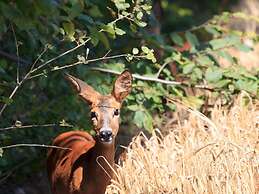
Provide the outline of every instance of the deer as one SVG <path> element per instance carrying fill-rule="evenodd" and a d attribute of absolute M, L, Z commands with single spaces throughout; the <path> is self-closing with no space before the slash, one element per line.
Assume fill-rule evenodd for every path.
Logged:
<path fill-rule="evenodd" d="M 90 115 L 95 133 L 95 135 L 91 135 L 85 131 L 70 131 L 62 133 L 54 139 L 52 145 L 68 149 L 63 149 L 49 148 L 47 155 L 47 172 L 50 184 L 50 187 L 53 194 L 104 194 L 108 185 L 109 184 L 114 173 L 113 167 L 115 166 L 114 158 L 115 156 L 115 141 L 119 128 L 119 121 L 120 111 L 123 101 L 130 92 L 132 87 L 132 75 L 127 69 L 116 78 L 111 94 L 107 95 L 102 95 L 85 82 L 68 74 L 65 77 L 71 84 L 78 94 L 90 107 L 91 112 Z"/>

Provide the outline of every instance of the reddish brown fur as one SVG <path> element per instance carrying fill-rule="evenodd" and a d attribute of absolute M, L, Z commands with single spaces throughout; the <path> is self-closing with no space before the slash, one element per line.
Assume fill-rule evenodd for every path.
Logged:
<path fill-rule="evenodd" d="M 47 163 L 49 179 L 51 183 L 51 189 L 53 193 L 66 194 L 68 189 L 70 189 L 66 187 L 73 187 L 72 182 L 79 183 L 82 175 L 78 176 L 71 182 L 70 176 L 74 174 L 76 170 L 73 171 L 71 167 L 73 166 L 80 156 L 89 151 L 95 145 L 95 141 L 92 136 L 85 132 L 81 131 L 72 131 L 63 133 L 56 137 L 54 141 L 53 140 L 53 145 L 67 148 L 71 148 L 73 151 L 68 150 L 54 149 L 49 150 L 47 157 Z M 83 173 L 78 171 L 77 171 L 77 173 Z M 77 187 L 79 186 L 74 186 Z"/>
<path fill-rule="evenodd" d="M 94 89 L 82 81 L 69 75 L 67 78 L 72 84 L 82 98 L 89 103 L 91 107 L 91 111 L 96 113 L 97 117 L 92 119 L 97 136 L 93 137 L 85 131 L 72 131 L 61 134 L 53 140 L 53 145 L 66 148 L 70 148 L 72 150 L 56 149 L 50 149 L 47 156 L 47 169 L 51 186 L 52 194 L 104 194 L 107 186 L 109 183 L 113 172 L 112 168 L 114 164 L 115 140 L 119 127 L 119 117 L 114 115 L 115 109 L 120 109 L 123 99 L 127 96 L 131 89 L 132 78 L 129 72 L 125 71 L 117 78 L 111 95 L 104 96 L 95 91 Z M 113 138 L 111 142 L 105 143 L 98 138 L 99 131 L 103 127 L 105 122 L 112 131 Z"/>

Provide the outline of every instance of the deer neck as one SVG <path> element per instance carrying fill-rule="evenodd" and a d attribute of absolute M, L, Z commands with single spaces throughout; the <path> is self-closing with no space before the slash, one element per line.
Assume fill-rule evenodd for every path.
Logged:
<path fill-rule="evenodd" d="M 115 140 L 113 139 L 111 143 L 105 143 L 101 142 L 99 138 L 95 137 L 96 144 L 95 145 L 89 152 L 87 157 L 86 164 L 85 176 L 86 178 L 85 185 L 83 186 L 86 191 L 88 191 L 84 193 L 93 193 L 104 194 L 107 186 L 110 182 L 111 179 L 113 175 L 114 162 L 115 148 Z"/>

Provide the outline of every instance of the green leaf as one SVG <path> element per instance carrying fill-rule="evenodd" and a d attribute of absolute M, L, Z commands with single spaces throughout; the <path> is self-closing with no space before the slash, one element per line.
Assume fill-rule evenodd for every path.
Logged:
<path fill-rule="evenodd" d="M 89 27 L 91 35 L 90 33 L 91 41 L 91 43 L 95 46 L 97 46 L 99 42 L 99 38 L 101 38 L 97 35 L 99 35 L 99 33 L 95 27 Z"/>
<path fill-rule="evenodd" d="M 242 19 L 246 19 L 244 20 L 248 19 L 248 15 L 242 12 L 237 12 L 232 14 L 234 15 L 232 16 L 237 17 Z"/>
<path fill-rule="evenodd" d="M 251 73 L 247 71 L 247 69 L 245 67 L 241 66 L 239 67 L 238 68 L 238 73 L 239 71 L 240 75 L 244 75 L 243 76 L 253 80 L 256 81 L 258 80 L 258 76 L 257 78 L 256 76 L 252 74 L 252 71 Z"/>
<path fill-rule="evenodd" d="M 242 79 L 238 80 L 235 84 L 235 86 L 240 90 L 244 90 L 251 93 L 256 94 L 258 89 L 258 83 L 256 81 L 250 80 L 243 80 Z"/>
<path fill-rule="evenodd" d="M 13 101 L 14 100 L 7 97 L 1 96 L 0 98 L 0 102 L 3 102 L 5 104 L 10 105 Z"/>
<path fill-rule="evenodd" d="M 141 20 L 143 16 L 143 13 L 142 12 L 138 12 L 136 16 L 138 20 Z"/>
<path fill-rule="evenodd" d="M 127 33 L 123 30 L 117 27 L 115 27 L 115 33 L 118 35 L 123 35 Z"/>
<path fill-rule="evenodd" d="M 146 111 L 145 110 L 144 119 L 144 123 L 143 121 L 144 127 L 146 130 L 151 132 L 153 129 L 153 119 L 151 115 Z"/>
<path fill-rule="evenodd" d="M 216 39 L 210 41 L 209 43 L 212 47 L 215 51 L 216 50 L 228 47 L 235 45 L 240 44 L 240 37 L 233 35 L 231 35 L 224 38 Z"/>
<path fill-rule="evenodd" d="M 137 111 L 141 110 L 141 109 L 140 105 L 134 104 L 135 105 L 131 105 L 127 106 L 128 109 L 132 111 Z"/>
<path fill-rule="evenodd" d="M 194 63 L 190 63 L 186 65 L 183 67 L 183 72 L 184 74 L 188 74 L 192 72 L 192 71 L 195 66 L 195 64 Z"/>
<path fill-rule="evenodd" d="M 106 49 L 109 49 L 110 48 L 110 44 L 108 39 L 106 35 L 102 32 L 97 32 L 97 36 L 100 41 L 102 42 Z"/>
<path fill-rule="evenodd" d="M 82 14 L 77 18 L 83 21 L 88 23 L 89 24 L 94 24 L 94 20 L 92 19 L 93 18 L 88 15 Z"/>
<path fill-rule="evenodd" d="M 102 28 L 103 30 L 114 36 L 115 34 L 114 24 L 112 22 L 110 23 L 106 24 L 108 25 L 103 25 Z"/>
<path fill-rule="evenodd" d="M 210 67 L 206 70 L 205 75 L 205 79 L 209 82 L 216 82 L 220 80 L 222 78 L 223 74 L 222 70 L 218 68 L 214 67 Z"/>
<path fill-rule="evenodd" d="M 202 74 L 203 76 L 202 70 L 199 68 L 194 68 L 193 72 L 193 76 L 194 74 L 195 78 L 200 79 L 202 79 Z"/>
<path fill-rule="evenodd" d="M 183 97 L 182 100 L 184 103 L 191 107 L 196 108 L 194 109 L 199 109 L 202 105 L 204 102 L 203 100 L 195 96 L 186 96 L 188 97 Z"/>
<path fill-rule="evenodd" d="M 216 53 L 221 57 L 222 57 L 228 61 L 232 64 L 234 64 L 234 62 L 235 62 L 233 58 L 228 52 L 223 50 L 220 50 Z"/>
<path fill-rule="evenodd" d="M 132 51 L 133 54 L 136 55 L 140 52 L 139 51 L 138 48 L 133 48 Z"/>
<path fill-rule="evenodd" d="M 141 50 L 145 53 L 147 54 L 151 51 L 150 50 L 149 48 L 145 46 L 141 46 Z"/>
<path fill-rule="evenodd" d="M 223 38 L 219 39 L 215 39 L 210 41 L 209 43 L 212 47 L 214 50 L 215 50 L 226 47 L 228 44 L 225 40 L 226 39 L 221 39 Z"/>
<path fill-rule="evenodd" d="M 99 66 L 106 68 L 106 69 L 110 69 L 116 71 L 120 71 L 120 72 L 124 70 L 125 68 L 125 64 L 120 62 L 116 62 L 112 63 L 105 63 Z"/>
<path fill-rule="evenodd" d="M 228 12 L 222 12 L 224 13 L 219 16 L 222 21 L 222 22 L 227 23 L 229 20 L 231 16 L 232 15 Z"/>
<path fill-rule="evenodd" d="M 230 35 L 225 38 L 225 39 L 230 45 L 234 45 L 242 43 L 241 42 L 241 37 L 237 35 Z"/>
<path fill-rule="evenodd" d="M 130 54 L 127 54 L 126 59 L 128 62 L 132 61 L 134 56 Z"/>
<path fill-rule="evenodd" d="M 232 68 L 228 69 L 225 69 L 224 72 L 224 77 L 235 79 L 236 79 L 239 80 L 237 79 L 242 79 L 242 77 L 238 71 Z"/>
<path fill-rule="evenodd" d="M 77 17 L 82 13 L 83 9 L 84 9 L 83 4 L 77 3 L 72 3 L 72 5 L 67 11 L 68 15 L 70 19 L 73 19 Z"/>
<path fill-rule="evenodd" d="M 130 23 L 130 28 L 132 32 L 136 33 L 137 31 L 137 27 L 134 23 Z"/>
<path fill-rule="evenodd" d="M 217 29 L 217 28 L 210 26 L 206 26 L 205 29 L 207 32 L 211 34 L 215 37 L 221 36 L 219 35 L 221 34 Z"/>
<path fill-rule="evenodd" d="M 209 58 L 210 57 L 203 55 L 201 55 L 197 57 L 196 61 L 202 66 L 207 67 L 214 64 L 214 61 Z"/>
<path fill-rule="evenodd" d="M 156 61 L 156 59 L 153 52 L 154 52 L 154 51 L 145 46 L 142 46 L 141 49 L 146 55 L 146 57 L 145 55 L 146 59 L 151 60 L 154 64 Z"/>
<path fill-rule="evenodd" d="M 239 50 L 243 52 L 248 52 L 253 51 L 251 50 L 253 49 L 245 44 L 241 43 L 234 46 Z"/>
<path fill-rule="evenodd" d="M 153 53 L 151 52 L 147 54 L 146 57 L 147 59 L 152 61 L 154 64 L 156 61 L 156 59 Z"/>
<path fill-rule="evenodd" d="M 185 33 L 185 36 L 187 40 L 191 45 L 193 48 L 194 48 L 199 45 L 199 42 L 196 36 L 197 35 L 195 35 L 192 33 L 188 31 Z"/>
<path fill-rule="evenodd" d="M 99 17 L 103 17 L 104 16 L 102 11 L 101 11 L 97 5 L 95 5 L 91 6 L 91 7 L 88 11 L 87 9 L 87 13 L 93 17 L 98 18 Z"/>
<path fill-rule="evenodd" d="M 73 125 L 70 125 L 65 119 L 61 119 L 63 120 L 59 121 L 59 126 L 64 127 L 68 127 Z"/>
<path fill-rule="evenodd" d="M 182 38 L 181 39 L 181 35 L 180 37 L 177 33 L 171 33 L 170 36 L 171 40 L 176 44 L 182 47 L 184 44 L 184 42 Z"/>
<path fill-rule="evenodd" d="M 134 22 L 140 27 L 145 27 L 147 24 L 148 23 L 138 20 L 135 19 Z"/>
<path fill-rule="evenodd" d="M 176 105 L 172 103 L 168 103 L 166 104 L 169 109 L 173 111 L 175 111 L 177 107 L 176 106 Z"/>
<path fill-rule="evenodd" d="M 136 111 L 134 115 L 133 122 L 136 124 L 138 128 L 142 128 L 143 126 L 143 122 L 145 117 L 145 113 L 142 111 Z"/>
<path fill-rule="evenodd" d="M 230 83 L 231 83 L 231 80 L 225 79 L 223 80 L 221 80 L 213 84 L 213 87 L 218 88 L 222 88 L 226 86 Z"/>
<path fill-rule="evenodd" d="M 147 4 L 144 4 L 141 6 L 143 10 L 145 10 L 147 14 L 150 14 L 152 9 L 152 6 Z"/>
<path fill-rule="evenodd" d="M 75 29 L 74 24 L 71 22 L 64 22 L 63 25 L 64 30 L 68 37 L 71 41 L 74 41 Z"/>
<path fill-rule="evenodd" d="M 125 0 L 113 0 L 113 1 L 115 4 L 118 10 L 125 10 L 130 7 L 130 4 L 129 3 L 125 3 Z"/>

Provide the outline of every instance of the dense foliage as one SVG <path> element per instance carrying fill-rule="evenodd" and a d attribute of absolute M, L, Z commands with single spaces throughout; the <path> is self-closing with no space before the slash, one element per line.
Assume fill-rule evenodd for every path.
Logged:
<path fill-rule="evenodd" d="M 259 40 L 257 34 L 245 33 L 235 29 L 230 29 L 227 24 L 233 20 L 252 20 L 259 22 L 258 18 L 240 13 L 231 13 L 227 12 L 211 17 L 217 11 L 219 0 L 208 5 L 202 3 L 192 8 L 193 0 L 182 4 L 177 1 L 159 1 L 153 2 L 154 8 L 158 5 L 158 11 L 151 10 L 152 2 L 141 0 L 130 1 L 120 0 L 68 0 L 64 1 L 52 0 L 26 0 L 12 1 L 2 0 L 0 4 L 0 101 L 1 104 L 0 126 L 4 128 L 10 126 L 11 130 L 1 130 L 0 137 L 0 146 L 18 143 L 40 143 L 48 144 L 53 136 L 68 127 L 90 129 L 87 106 L 77 98 L 63 78 L 63 73 L 68 72 L 86 81 L 102 93 L 110 92 L 114 75 L 127 68 L 133 73 L 135 78 L 133 91 L 125 103 L 122 114 L 122 122 L 130 125 L 132 120 L 138 127 L 150 130 L 159 125 L 162 113 L 171 110 L 175 110 L 175 106 L 167 102 L 167 98 L 179 99 L 189 106 L 208 112 L 208 107 L 219 100 L 226 105 L 231 103 L 232 96 L 244 89 L 254 97 L 258 97 L 258 79 L 259 73 L 258 69 L 250 72 L 240 65 L 237 59 L 230 55 L 227 49 L 233 47 L 248 53 L 252 49 L 244 43 L 243 39 L 248 38 L 255 42 Z M 0 162 L 0 173 L 18 164 L 22 161 L 27 162 L 36 159 L 40 148 L 30 147 L 25 150 L 19 148 L 6 151 Z M 224 58 L 234 65 L 226 68 L 221 68 L 218 58 Z M 24 128 L 28 125 L 47 125 L 47 126 Z M 156 124 L 153 119 L 153 115 L 159 115 Z M 197 13 L 206 6 L 206 13 Z M 208 102 L 211 95 L 213 100 Z"/>

